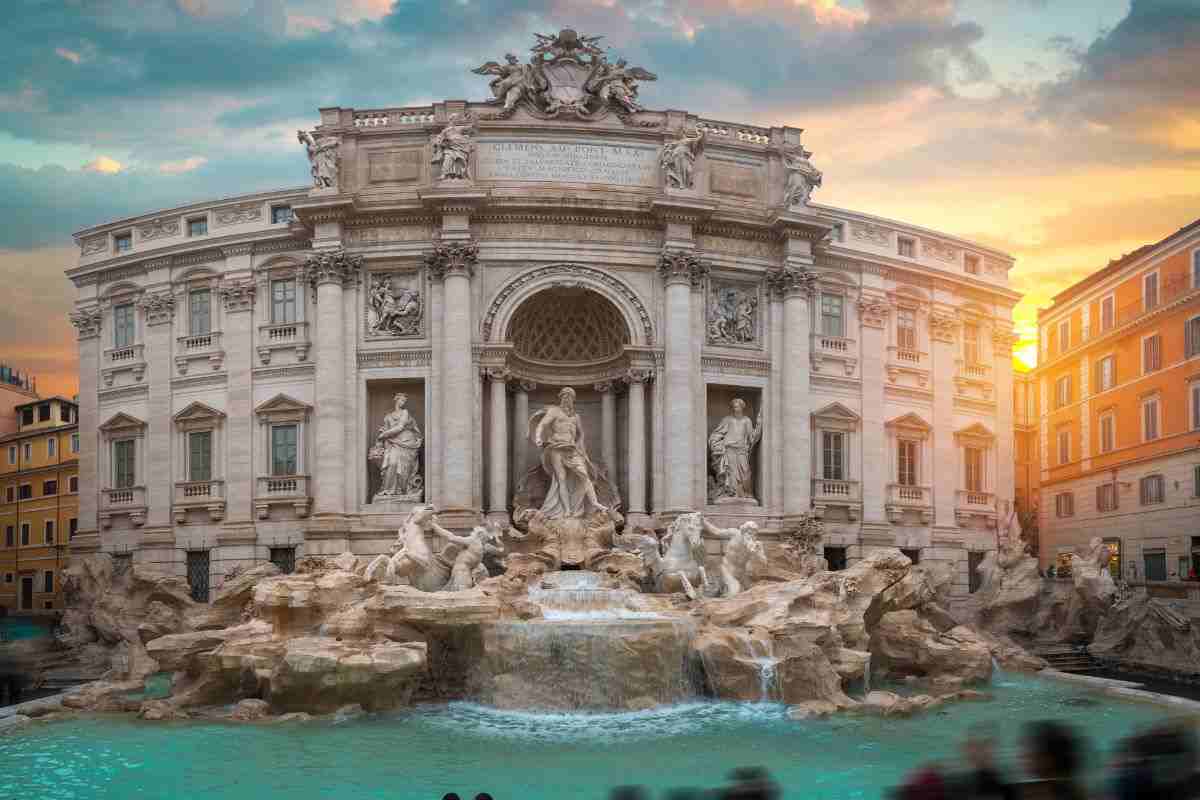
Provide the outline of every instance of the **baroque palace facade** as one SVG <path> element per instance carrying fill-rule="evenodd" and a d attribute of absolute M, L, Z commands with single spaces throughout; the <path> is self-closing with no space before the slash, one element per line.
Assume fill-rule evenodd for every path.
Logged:
<path fill-rule="evenodd" d="M 922 228 L 810 202 L 821 180 L 795 127 L 764 128 L 642 108 L 636 90 L 652 73 L 606 60 L 592 38 L 566 32 L 541 38 L 528 61 L 488 62 L 475 72 L 493 75 L 492 100 L 373 110 L 322 108 L 317 129 L 299 134 L 311 162 L 313 186 L 194 204 L 96 226 L 77 233 L 81 261 L 67 272 L 79 290 L 73 319 L 80 334 L 81 495 L 76 551 L 96 550 L 169 566 L 190 578 L 200 597 L 235 566 L 318 553 L 384 553 L 413 504 L 432 503 L 444 525 L 462 529 L 486 518 L 519 525 L 538 501 L 539 449 L 531 414 L 558 402 L 561 387 L 571 387 L 603 504 L 619 508 L 628 526 L 654 526 L 685 510 L 701 510 L 723 525 L 755 520 L 768 540 L 787 534 L 812 513 L 824 519 L 824 551 L 836 568 L 884 545 L 954 567 L 958 591 L 968 591 L 968 567 L 995 546 L 996 522 L 1013 498 L 1011 328 L 1010 257 L 985 247 Z"/>

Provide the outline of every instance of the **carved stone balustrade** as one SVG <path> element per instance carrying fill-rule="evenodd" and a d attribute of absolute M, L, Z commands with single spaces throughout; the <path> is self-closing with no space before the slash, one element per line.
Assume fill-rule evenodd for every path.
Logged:
<path fill-rule="evenodd" d="M 862 501 L 860 481 L 814 478 L 812 482 L 812 497 L 813 509 L 818 518 L 823 518 L 827 507 L 842 507 L 846 509 L 849 521 L 857 521 L 861 515 Z"/>
<path fill-rule="evenodd" d="M 100 525 L 105 528 L 111 527 L 113 517 L 120 515 L 127 515 L 134 526 L 140 527 L 145 521 L 147 508 L 145 487 L 141 486 L 102 489 L 99 516 Z"/>
<path fill-rule="evenodd" d="M 911 382 L 920 388 L 928 387 L 930 379 L 930 362 L 928 353 L 914 349 L 889 346 L 887 350 L 887 358 L 885 366 L 889 382 L 898 383 L 906 377 L 911 378 Z"/>
<path fill-rule="evenodd" d="M 221 346 L 221 331 L 214 331 L 209 333 L 177 337 L 175 363 L 180 375 L 187 374 L 192 362 L 197 361 L 207 361 L 211 371 L 219 371 L 223 366 L 225 353 Z"/>
<path fill-rule="evenodd" d="M 962 395 L 969 395 L 974 393 L 986 400 L 992 399 L 994 388 L 991 365 L 982 363 L 972 363 L 958 358 L 956 373 L 954 380 L 957 392 Z"/>
<path fill-rule="evenodd" d="M 139 382 L 144 378 L 146 367 L 144 344 L 138 343 L 126 347 L 105 349 L 102 357 L 103 363 L 101 374 L 104 386 L 109 387 L 113 386 L 117 374 L 127 371 L 131 372 L 134 381 Z"/>
<path fill-rule="evenodd" d="M 813 333 L 810 354 L 810 358 L 814 372 L 825 372 L 827 363 L 834 364 L 840 364 L 846 376 L 853 376 L 858 365 L 857 344 L 854 339 L 844 337 L 824 335 Z"/>
<path fill-rule="evenodd" d="M 182 481 L 175 484 L 173 504 L 173 514 L 176 524 L 185 524 L 187 517 L 187 512 L 193 509 L 208 510 L 210 521 L 217 522 L 224 518 L 226 503 L 224 481 L 218 480 L 206 481 Z"/>
<path fill-rule="evenodd" d="M 931 488 L 927 486 L 921 486 L 892 483 L 888 485 L 886 509 L 889 520 L 894 523 L 902 522 L 906 511 L 913 511 L 918 513 L 922 524 L 931 524 L 933 517 L 933 505 Z"/>
<path fill-rule="evenodd" d="M 259 327 L 257 351 L 262 365 L 270 364 L 273 352 L 280 350 L 294 350 L 296 362 L 305 362 L 311 343 L 309 339 L 308 321 L 266 324 Z"/>
<path fill-rule="evenodd" d="M 996 495 L 991 492 L 963 490 L 959 489 L 956 493 L 955 517 L 958 525 L 968 525 L 973 518 L 981 518 L 990 524 L 994 524 L 996 519 Z"/>
<path fill-rule="evenodd" d="M 309 475 L 284 475 L 282 476 L 261 476 L 257 478 L 254 506 L 258 519 L 269 519 L 271 506 L 292 506 L 297 517 L 303 518 L 308 516 L 312 501 Z"/>

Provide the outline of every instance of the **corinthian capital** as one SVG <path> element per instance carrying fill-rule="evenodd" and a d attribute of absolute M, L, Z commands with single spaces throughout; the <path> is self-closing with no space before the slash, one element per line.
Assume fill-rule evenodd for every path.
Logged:
<path fill-rule="evenodd" d="M 425 254 L 424 263 L 431 276 L 436 280 L 441 281 L 448 275 L 461 274 L 469 278 L 473 276 L 478 258 L 478 244 L 472 241 L 452 241 L 436 244 L 434 249 Z"/>
<path fill-rule="evenodd" d="M 693 252 L 685 250 L 665 250 L 660 254 L 657 270 L 667 285 L 678 282 L 686 282 L 694 288 L 700 287 L 710 271 L 709 265 Z"/>
<path fill-rule="evenodd" d="M 228 280 L 221 283 L 219 291 L 226 311 L 231 312 L 248 311 L 252 309 L 255 298 L 256 288 L 254 281 L 246 279 L 244 280 Z"/>
<path fill-rule="evenodd" d="M 96 307 L 71 312 L 68 316 L 71 323 L 78 329 L 78 339 L 94 338 L 100 334 L 102 317 L 102 310 Z"/>
<path fill-rule="evenodd" d="M 815 273 L 799 267 L 782 267 L 767 273 L 766 280 L 769 290 L 775 295 L 781 297 L 797 295 L 808 298 L 813 296 L 817 288 L 817 277 Z"/>
<path fill-rule="evenodd" d="M 336 283 L 342 286 L 357 275 L 362 265 L 362 256 L 349 254 L 343 249 L 339 249 L 316 252 L 307 257 L 303 271 L 308 280 L 314 288 L 327 283 Z"/>
<path fill-rule="evenodd" d="M 143 311 L 147 325 L 156 325 L 168 323 L 173 319 L 175 304 L 175 298 L 169 291 L 153 294 L 146 294 L 137 303 Z"/>

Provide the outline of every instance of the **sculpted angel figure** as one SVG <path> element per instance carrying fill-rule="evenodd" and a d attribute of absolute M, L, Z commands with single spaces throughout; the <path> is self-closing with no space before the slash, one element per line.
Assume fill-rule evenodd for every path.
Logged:
<path fill-rule="evenodd" d="M 612 102 L 628 113 L 640 112 L 644 109 L 637 101 L 637 87 L 636 80 L 657 80 L 655 75 L 639 67 L 629 67 L 625 59 L 619 59 L 614 66 L 603 60 L 598 60 L 584 88 L 594 94 L 604 108 Z"/>
<path fill-rule="evenodd" d="M 802 148 L 783 152 L 782 157 L 784 165 L 788 172 L 787 182 L 785 190 L 785 201 L 788 206 L 804 205 L 809 202 L 813 190 L 822 184 L 822 173 L 808 160 L 812 153 Z"/>
<path fill-rule="evenodd" d="M 423 441 L 422 433 L 415 419 L 406 408 L 407 396 L 403 393 L 397 393 L 394 397 L 394 408 L 384 419 L 376 437 L 375 452 L 381 455 L 379 470 L 381 486 L 375 497 L 390 497 L 419 495 L 422 486 L 419 474 L 419 451 Z"/>
<path fill-rule="evenodd" d="M 704 131 L 696 128 L 691 134 L 685 130 L 680 138 L 664 144 L 660 160 L 667 186 L 671 188 L 686 189 L 692 188 L 694 183 L 694 164 L 703 147 Z"/>
<path fill-rule="evenodd" d="M 476 74 L 489 74 L 497 76 L 489 85 L 496 99 L 502 102 L 505 111 L 511 111 L 523 99 L 534 100 L 539 93 L 547 88 L 547 81 L 540 73 L 536 65 L 521 64 L 516 56 L 510 53 L 505 56 L 506 63 L 488 62 L 472 71 Z"/>
<path fill-rule="evenodd" d="M 731 411 L 711 433 L 708 440 L 716 483 L 715 489 L 717 497 L 753 498 L 753 473 L 751 463 L 751 452 L 762 436 L 761 409 L 758 420 L 752 421 L 745 414 L 746 402 L 740 398 L 735 398 L 731 404 Z"/>
<path fill-rule="evenodd" d="M 542 466 L 552 482 L 540 511 L 546 519 L 565 517 L 584 517 L 596 512 L 607 513 L 607 509 L 597 498 L 593 477 L 598 472 L 586 453 L 582 423 L 575 411 L 575 391 L 565 386 L 559 393 L 559 404 L 550 406 L 532 416 L 530 422 L 534 444 L 542 450 Z"/>
<path fill-rule="evenodd" d="M 299 129 L 297 133 L 298 141 L 305 146 L 310 163 L 310 168 L 314 186 L 318 188 L 336 188 L 338 177 L 338 152 L 339 140 L 335 137 L 324 137 L 318 140 L 310 133 Z"/>
<path fill-rule="evenodd" d="M 432 138 L 433 152 L 432 162 L 440 165 L 440 178 L 445 179 L 453 179 L 466 180 L 470 178 L 469 169 L 470 158 L 476 146 L 472 136 L 474 121 L 466 115 L 455 115 L 444 129 Z"/>

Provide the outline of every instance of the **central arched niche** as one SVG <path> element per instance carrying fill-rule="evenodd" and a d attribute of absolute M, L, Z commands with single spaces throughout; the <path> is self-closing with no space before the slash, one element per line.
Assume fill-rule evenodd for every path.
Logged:
<path fill-rule="evenodd" d="M 555 287 L 538 292 L 523 302 L 510 320 L 505 338 L 512 343 L 514 353 L 524 361 L 547 364 L 587 364 L 608 361 L 620 357 L 630 342 L 630 333 L 622 315 L 612 302 L 597 292 L 583 287 Z"/>

